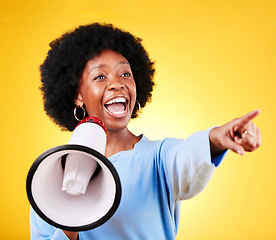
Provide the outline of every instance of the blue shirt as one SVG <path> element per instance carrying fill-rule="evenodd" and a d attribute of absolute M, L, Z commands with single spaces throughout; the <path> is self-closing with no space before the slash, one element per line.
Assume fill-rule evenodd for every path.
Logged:
<path fill-rule="evenodd" d="M 209 140 L 209 130 L 195 133 L 185 140 L 171 138 L 158 141 L 150 141 L 144 136 L 134 147 L 134 149 L 113 155 L 109 159 L 112 163 L 116 160 L 114 165 L 120 177 L 122 188 L 122 196 L 120 205 L 116 212 L 109 221 L 97 228 L 79 233 L 79 240 L 98 239 L 130 240 L 175 239 L 178 227 L 180 212 L 180 206 L 181 200 L 189 199 L 203 190 L 209 181 L 216 167 L 224 157 L 225 153 L 215 159 L 211 159 Z M 31 239 L 49 239 L 68 240 L 63 231 L 52 226 L 45 222 L 31 209 L 30 217 Z"/>

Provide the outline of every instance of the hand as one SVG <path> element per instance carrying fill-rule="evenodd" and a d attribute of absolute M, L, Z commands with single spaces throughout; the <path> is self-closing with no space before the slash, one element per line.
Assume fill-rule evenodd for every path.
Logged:
<path fill-rule="evenodd" d="M 259 128 L 251 121 L 260 114 L 260 110 L 255 110 L 239 118 L 233 120 L 229 122 L 222 126 L 213 128 L 210 132 L 209 139 L 210 137 L 211 155 L 212 157 L 216 157 L 224 151 L 228 149 L 232 151 L 241 155 L 244 155 L 245 151 L 251 152 L 255 150 L 260 146 L 261 142 L 261 136 Z"/>

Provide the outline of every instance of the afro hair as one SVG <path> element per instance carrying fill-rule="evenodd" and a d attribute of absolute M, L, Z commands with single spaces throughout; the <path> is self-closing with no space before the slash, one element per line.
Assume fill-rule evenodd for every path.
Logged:
<path fill-rule="evenodd" d="M 151 61 L 147 52 L 141 44 L 142 40 L 125 31 L 108 24 L 93 23 L 89 25 L 80 26 L 73 31 L 65 34 L 50 43 L 50 49 L 43 63 L 40 67 L 42 87 L 40 88 L 43 95 L 44 109 L 49 117 L 64 130 L 73 131 L 78 122 L 75 118 L 73 112 L 76 106 L 74 100 L 77 94 L 79 87 L 79 82 L 86 64 L 88 61 L 103 51 L 109 49 L 117 52 L 123 55 L 129 61 L 136 85 L 137 97 L 142 109 L 151 99 L 154 83 L 153 79 L 155 71 L 154 62 Z M 132 119 L 137 117 L 138 107 L 136 104 L 132 114 Z"/>

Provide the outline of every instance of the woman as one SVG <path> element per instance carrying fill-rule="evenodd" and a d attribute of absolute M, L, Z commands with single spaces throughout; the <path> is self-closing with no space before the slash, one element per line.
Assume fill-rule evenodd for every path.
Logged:
<path fill-rule="evenodd" d="M 65 34 L 51 43 L 48 55 L 41 66 L 42 90 L 44 101 L 45 111 L 62 129 L 72 131 L 80 118 L 88 115 L 98 117 L 104 122 L 107 132 L 106 156 L 114 165 L 119 174 L 122 186 L 122 198 L 118 209 L 108 222 L 93 230 L 78 233 L 65 231 L 53 227 L 45 222 L 32 210 L 30 218 L 31 224 L 31 238 L 36 239 L 162 239 L 175 239 L 177 232 L 181 200 L 191 198 L 203 190 L 228 149 L 242 155 L 247 151 L 253 151 L 260 146 L 261 140 L 259 129 L 250 121 L 259 114 L 259 110 L 249 113 L 222 126 L 195 133 L 186 140 L 174 139 L 166 139 L 159 141 L 150 141 L 143 135 L 137 136 L 130 132 L 127 126 L 131 118 L 135 118 L 140 108 L 144 107 L 151 98 L 151 93 L 154 85 L 153 78 L 155 70 L 154 65 L 141 43 L 141 39 L 135 37 L 129 33 L 109 25 L 95 23 L 77 28 L 73 32 Z"/>

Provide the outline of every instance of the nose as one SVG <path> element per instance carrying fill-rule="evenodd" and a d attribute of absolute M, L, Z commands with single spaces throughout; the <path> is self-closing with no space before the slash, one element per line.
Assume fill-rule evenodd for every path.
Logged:
<path fill-rule="evenodd" d="M 115 89 L 115 91 L 118 90 L 122 90 L 125 86 L 119 77 L 114 76 L 110 78 L 108 84 L 108 90 L 114 91 Z"/>

